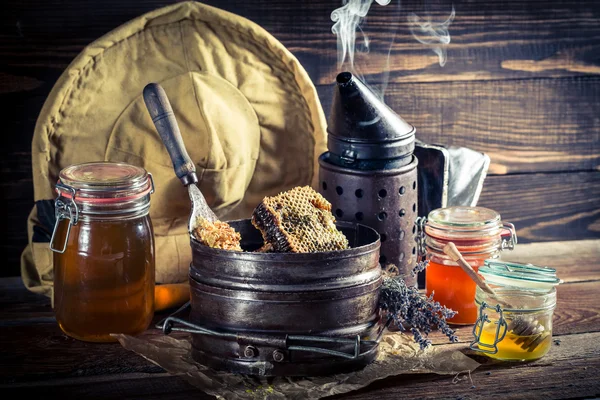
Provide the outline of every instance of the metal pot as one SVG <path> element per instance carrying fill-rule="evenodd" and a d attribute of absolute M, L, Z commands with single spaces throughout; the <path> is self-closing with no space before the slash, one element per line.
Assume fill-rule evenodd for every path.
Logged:
<path fill-rule="evenodd" d="M 249 219 L 228 222 L 241 234 L 243 253 L 210 248 L 192 240 L 193 259 L 190 269 L 191 309 L 188 322 L 177 320 L 171 322 L 183 323 L 192 334 L 193 358 L 204 365 L 237 373 L 271 376 L 279 375 L 294 376 L 308 375 L 312 376 L 343 372 L 361 368 L 374 360 L 377 354 L 378 340 L 384 328 L 379 323 L 378 304 L 382 275 L 379 259 L 380 242 L 378 233 L 371 227 L 339 221 L 338 227 L 349 239 L 350 249 L 339 251 L 299 254 L 295 253 L 264 253 L 252 252 L 263 244 L 261 233 L 253 227 Z"/>

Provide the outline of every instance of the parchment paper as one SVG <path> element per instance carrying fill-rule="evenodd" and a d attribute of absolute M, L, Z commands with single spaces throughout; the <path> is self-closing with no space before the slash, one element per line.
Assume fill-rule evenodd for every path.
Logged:
<path fill-rule="evenodd" d="M 225 400 L 258 399 L 270 400 L 277 399 L 319 399 L 323 397 L 353 391 L 364 387 L 377 380 L 396 375 L 421 373 L 456 374 L 463 372 L 470 372 L 477 368 L 480 364 L 458 351 L 434 346 L 422 351 L 409 335 L 396 332 L 389 332 L 384 335 L 381 344 L 378 359 L 361 370 L 347 374 L 341 374 L 319 377 L 280 377 L 262 378 L 235 374 L 211 369 L 198 363 L 191 358 L 191 344 L 189 339 L 179 339 L 165 335 L 132 336 L 119 334 L 115 336 L 123 347 L 142 356 L 173 374 L 177 374 L 206 393 Z"/>

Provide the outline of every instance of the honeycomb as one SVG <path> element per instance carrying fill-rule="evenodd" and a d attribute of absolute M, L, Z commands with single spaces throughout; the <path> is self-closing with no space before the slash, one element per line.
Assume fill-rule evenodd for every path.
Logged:
<path fill-rule="evenodd" d="M 228 223 L 220 221 L 211 222 L 201 216 L 196 221 L 196 226 L 193 231 L 194 237 L 201 243 L 212 248 L 237 251 L 242 251 L 240 244 L 241 237 L 239 233 L 234 230 Z"/>
<path fill-rule="evenodd" d="M 340 250 L 349 248 L 348 240 L 342 232 L 337 229 L 335 218 L 331 212 L 331 204 L 321 195 L 308 186 L 292 188 L 273 197 L 265 197 L 261 203 L 255 209 L 252 216 L 252 224 L 261 231 L 265 243 L 270 244 L 274 252 L 286 252 L 305 253 Z"/>

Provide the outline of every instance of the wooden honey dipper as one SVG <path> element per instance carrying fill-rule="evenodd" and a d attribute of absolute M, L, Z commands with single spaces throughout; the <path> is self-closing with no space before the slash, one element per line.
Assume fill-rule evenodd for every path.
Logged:
<path fill-rule="evenodd" d="M 537 346 L 548 336 L 549 332 L 545 331 L 545 327 L 536 320 L 520 316 L 516 318 L 513 318 L 507 328 L 507 331 L 511 331 L 520 338 L 515 341 L 515 344 L 521 345 L 521 348 L 530 352 L 534 351 Z M 469 276 L 482 290 L 490 295 L 501 305 L 510 309 L 515 307 L 499 297 L 495 292 L 477 273 L 464 258 L 457 248 L 454 243 L 450 242 L 443 247 L 443 252 L 447 255 L 463 269 Z"/>

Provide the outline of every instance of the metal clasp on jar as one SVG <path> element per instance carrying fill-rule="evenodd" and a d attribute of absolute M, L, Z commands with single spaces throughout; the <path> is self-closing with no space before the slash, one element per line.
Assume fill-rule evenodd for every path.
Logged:
<path fill-rule="evenodd" d="M 501 246 L 501 250 L 507 249 L 512 251 L 517 243 L 517 236 L 515 226 L 511 223 L 503 222 L 503 230 L 501 234 L 502 239 Z"/>
<path fill-rule="evenodd" d="M 417 246 L 417 254 L 422 257 L 426 256 L 425 237 L 425 225 L 427 221 L 427 217 L 417 217 L 415 220 L 416 231 L 416 235 L 415 239 Z"/>
<path fill-rule="evenodd" d="M 507 322 L 504 318 L 502 309 L 499 304 L 494 307 L 490 307 L 483 301 L 479 310 L 479 316 L 473 328 L 474 341 L 470 345 L 470 349 L 490 354 L 495 354 L 499 351 L 497 345 L 503 340 L 507 332 L 508 328 Z M 495 310 L 499 316 L 498 322 L 495 322 L 496 326 L 494 339 L 492 344 L 480 342 L 485 323 L 492 323 L 485 312 L 486 307 Z"/>
<path fill-rule="evenodd" d="M 79 218 L 79 210 L 75 202 L 76 189 L 57 182 L 56 187 L 62 191 L 67 192 L 72 196 L 69 198 L 64 198 L 59 190 L 59 195 L 55 202 L 55 216 L 56 220 L 49 246 L 51 250 L 61 254 L 65 252 L 72 225 L 77 225 Z M 54 247 L 54 243 L 57 230 L 59 223 L 64 219 L 69 219 L 69 222 L 66 235 L 62 249 L 58 249 Z"/>
<path fill-rule="evenodd" d="M 155 192 L 155 186 L 152 174 L 149 172 L 147 173 L 151 184 L 151 189 L 150 194 L 154 194 Z M 514 230 L 514 225 L 513 228 Z"/>

